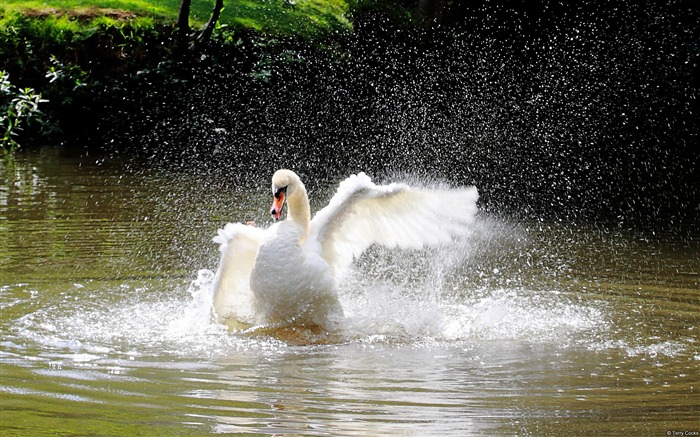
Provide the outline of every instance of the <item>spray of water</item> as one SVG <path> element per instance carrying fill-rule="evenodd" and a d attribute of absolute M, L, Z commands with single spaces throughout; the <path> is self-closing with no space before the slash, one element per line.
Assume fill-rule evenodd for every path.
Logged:
<path fill-rule="evenodd" d="M 26 289 L 26 283 L 0 290 L 7 298 L 8 308 L 30 306 L 21 310 L 25 315 L 14 322 L 4 341 L 8 355 L 21 355 L 34 343 L 43 351 L 40 358 L 57 365 L 68 360 L 78 363 L 108 362 L 117 370 L 127 362 L 148 360 L 152 357 L 172 356 L 175 362 L 190 361 L 194 358 L 226 356 L 235 351 L 279 351 L 291 344 L 394 343 L 414 345 L 456 344 L 511 341 L 528 344 L 543 344 L 594 350 L 622 349 L 631 354 L 667 354 L 683 352 L 685 345 L 671 340 L 652 344 L 642 338 L 616 331 L 616 311 L 606 297 L 586 292 L 572 272 L 571 247 L 563 251 L 551 241 L 542 241 L 537 225 L 517 224 L 482 213 L 474 225 L 472 234 L 451 246 L 411 251 L 396 251 L 374 246 L 355 262 L 340 286 L 339 293 L 345 316 L 337 332 L 328 334 L 291 329 L 278 330 L 263 326 L 225 326 L 218 324 L 213 316 L 213 271 L 200 269 L 189 285 L 176 278 L 159 283 L 111 282 L 93 281 L 74 284 L 59 295 Z M 558 235 L 559 244 L 566 244 L 566 236 Z"/>
<path fill-rule="evenodd" d="M 418 250 L 396 250 L 374 247 L 357 259 L 340 284 L 339 295 L 345 316 L 338 331 L 330 334 L 306 331 L 300 327 L 275 328 L 237 324 L 228 327 L 234 336 L 266 336 L 296 343 L 382 340 L 393 341 L 469 341 L 489 339 L 526 339 L 530 341 L 567 341 L 577 336 L 604 329 L 607 323 L 604 311 L 594 305 L 583 304 L 550 278 L 533 278 L 527 272 L 534 268 L 548 276 L 543 266 L 548 263 L 522 256 L 530 250 L 524 229 L 491 217 L 482 215 L 469 236 L 448 246 Z M 191 301 L 185 307 L 183 316 L 170 324 L 170 333 L 207 332 L 216 323 L 212 313 L 213 292 L 212 288 L 213 274 L 210 270 L 201 270 L 190 286 Z M 553 265 L 552 270 L 562 269 Z"/>
<path fill-rule="evenodd" d="M 150 105 L 156 121 L 142 127 L 147 135 L 130 142 L 145 145 L 148 154 L 215 178 L 217 172 L 246 179 L 247 175 L 269 173 L 278 167 L 293 167 L 299 173 L 316 174 L 321 180 L 359 171 L 378 173 L 402 168 L 421 169 L 479 189 L 484 203 L 491 211 L 507 209 L 526 215 L 558 212 L 579 217 L 598 214 L 657 217 L 663 213 L 677 214 L 697 208 L 696 183 L 697 103 L 698 29 L 697 10 L 680 2 L 624 2 L 569 8 L 548 3 L 540 10 L 500 4 L 482 4 L 464 27 L 423 33 L 397 32 L 376 21 L 357 25 L 357 36 L 329 51 L 297 46 L 287 48 L 282 55 L 265 53 L 269 80 L 257 82 L 243 72 L 203 66 L 192 74 L 186 90 L 153 92 L 145 102 L 143 92 L 135 98 L 139 106 Z M 147 122 L 132 119 L 130 127 Z"/>

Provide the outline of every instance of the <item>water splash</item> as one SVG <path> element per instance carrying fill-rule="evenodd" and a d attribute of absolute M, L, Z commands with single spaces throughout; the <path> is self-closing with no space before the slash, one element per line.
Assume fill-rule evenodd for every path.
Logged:
<path fill-rule="evenodd" d="M 523 228 L 484 216 L 477 223 L 472 234 L 454 245 L 420 250 L 395 250 L 373 247 L 355 262 L 340 284 L 339 296 L 345 315 L 338 332 L 327 335 L 316 332 L 303 332 L 303 328 L 294 326 L 278 329 L 273 327 L 240 325 L 231 327 L 235 336 L 270 336 L 294 343 L 354 341 L 370 338 L 383 338 L 395 341 L 473 341 L 507 339 L 540 342 L 562 341 L 594 331 L 604 331 L 608 323 L 604 310 L 592 302 L 582 302 L 579 294 L 567 292 L 560 284 L 552 283 L 548 272 L 561 270 L 562 266 L 550 266 L 548 271 L 541 262 L 526 258 L 529 266 L 523 265 L 523 252 L 530 253 Z M 183 316 L 170 324 L 171 332 L 185 333 L 206 332 L 216 320 L 212 316 L 213 291 L 212 287 L 213 273 L 201 269 L 189 288 L 193 300 L 184 308 Z M 530 278 L 524 270 L 535 268 L 547 275 L 548 283 Z M 490 278 L 485 277 L 484 269 L 488 269 Z"/>
<path fill-rule="evenodd" d="M 230 328 L 216 323 L 212 316 L 213 272 L 202 268 L 188 286 L 177 280 L 139 284 L 133 281 L 115 283 L 92 281 L 67 285 L 67 289 L 57 294 L 28 289 L 26 284 L 2 287 L 6 309 L 27 306 L 23 316 L 14 321 L 3 344 L 6 356 L 21 356 L 35 344 L 42 352 L 39 357 L 49 363 L 67 361 L 80 365 L 109 362 L 118 368 L 121 362 L 147 360 L 151 356 L 171 356 L 178 361 L 204 356 L 219 357 L 243 350 L 275 352 L 294 344 L 365 342 L 384 342 L 408 344 L 454 344 L 507 341 L 588 349 L 594 351 L 617 349 L 629 354 L 683 354 L 685 341 L 659 339 L 653 344 L 614 328 L 620 316 L 608 297 L 587 292 L 585 287 L 577 286 L 571 258 L 563 257 L 558 245 L 566 244 L 566 235 L 543 241 L 538 226 L 516 224 L 482 214 L 475 223 L 474 232 L 455 246 L 412 251 L 397 251 L 374 247 L 356 261 L 338 291 L 346 315 L 339 332 L 329 336 L 313 332 L 277 331 L 260 326 Z"/>
<path fill-rule="evenodd" d="M 399 253 L 376 248 L 357 262 L 353 274 L 341 291 L 341 298 L 348 317 L 348 331 L 358 337 L 379 334 L 399 338 L 416 339 L 428 337 L 440 341 L 521 340 L 531 342 L 568 342 L 575 337 L 596 336 L 605 331 L 609 321 L 604 308 L 598 302 L 581 300 L 580 293 L 569 292 L 553 272 L 564 269 L 562 259 L 536 260 L 537 252 L 530 244 L 523 228 L 482 215 L 472 235 L 454 247 Z M 535 277 L 532 270 L 536 270 L 540 276 Z"/>

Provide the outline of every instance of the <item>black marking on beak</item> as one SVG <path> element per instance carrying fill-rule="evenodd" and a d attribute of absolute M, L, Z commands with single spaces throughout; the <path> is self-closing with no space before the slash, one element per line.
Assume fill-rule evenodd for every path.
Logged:
<path fill-rule="evenodd" d="M 278 189 L 274 192 L 274 197 L 277 199 L 279 199 L 281 194 L 284 194 L 286 198 L 287 190 L 288 186 L 285 186 Z"/>

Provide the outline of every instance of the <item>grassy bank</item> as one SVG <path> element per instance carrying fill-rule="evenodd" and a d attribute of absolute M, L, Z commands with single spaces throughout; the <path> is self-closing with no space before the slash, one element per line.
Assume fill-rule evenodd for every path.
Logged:
<path fill-rule="evenodd" d="M 270 34 L 311 38 L 332 31 L 348 31 L 353 27 L 347 17 L 349 6 L 347 0 L 270 0 L 266 1 L 226 0 L 220 19 L 220 24 L 238 29 L 249 29 Z M 119 20 L 148 17 L 158 20 L 174 22 L 178 15 L 180 0 L 49 0 L 39 1 L 5 0 L 3 7 L 5 14 L 15 12 L 34 17 L 64 17 L 87 20 Z M 193 27 L 200 26 L 208 20 L 214 1 L 194 0 L 191 5 L 190 22 Z"/>

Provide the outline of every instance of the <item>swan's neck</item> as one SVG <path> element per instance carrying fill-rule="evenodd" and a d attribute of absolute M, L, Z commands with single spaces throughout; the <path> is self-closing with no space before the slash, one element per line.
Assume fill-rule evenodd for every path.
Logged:
<path fill-rule="evenodd" d="M 293 193 L 287 198 L 288 210 L 288 218 L 297 224 L 302 228 L 303 232 L 301 238 L 302 242 L 306 237 L 309 231 L 310 219 L 311 215 L 309 202 L 307 192 L 303 184 L 300 181 Z"/>

